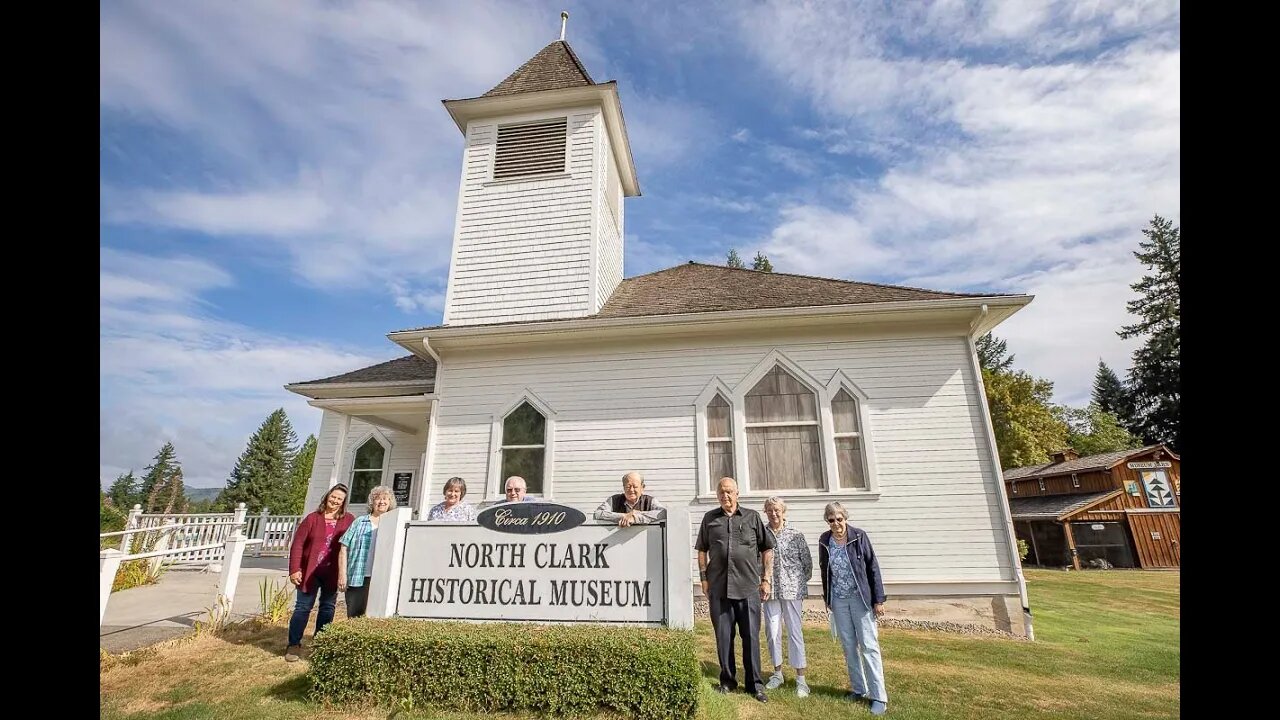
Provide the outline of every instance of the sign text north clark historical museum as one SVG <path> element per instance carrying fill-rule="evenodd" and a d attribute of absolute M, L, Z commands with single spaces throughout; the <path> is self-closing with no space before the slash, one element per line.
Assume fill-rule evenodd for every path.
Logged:
<path fill-rule="evenodd" d="M 495 522 L 481 518 L 481 525 L 408 524 L 396 614 L 403 617 L 451 619 L 574 622 L 610 622 L 660 624 L 665 620 L 666 599 L 663 525 L 639 525 L 623 529 L 613 524 L 579 524 L 560 531 L 503 528 L 512 518 L 500 512 L 511 505 L 490 509 L 499 511 Z M 521 514 L 542 509 L 527 505 L 514 507 Z"/>

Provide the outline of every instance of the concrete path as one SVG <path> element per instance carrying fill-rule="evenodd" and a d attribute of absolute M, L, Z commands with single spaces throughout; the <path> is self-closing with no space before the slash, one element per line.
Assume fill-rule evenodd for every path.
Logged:
<path fill-rule="evenodd" d="M 196 621 L 209 621 L 208 611 L 215 603 L 220 572 L 205 572 L 198 568 L 173 567 L 165 571 L 157 584 L 133 588 L 111 594 L 100 630 L 100 647 L 113 654 L 129 651 L 193 632 Z M 233 619 L 242 619 L 261 613 L 260 588 L 262 582 L 290 587 L 287 580 L 287 558 L 260 558 L 244 557 L 232 608 Z M 291 609 L 294 595 L 291 591 L 289 600 Z"/>

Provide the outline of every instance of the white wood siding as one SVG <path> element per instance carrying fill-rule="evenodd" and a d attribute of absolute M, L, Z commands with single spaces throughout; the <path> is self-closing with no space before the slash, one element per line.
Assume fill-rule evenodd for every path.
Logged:
<path fill-rule="evenodd" d="M 468 129 L 444 322 L 454 325 L 579 317 L 591 314 L 592 209 L 599 172 L 592 156 L 600 117 L 597 109 L 542 114 L 537 117 L 568 116 L 567 173 L 535 179 L 492 182 L 493 157 L 499 122 L 535 119 L 527 116 L 472 123 Z"/>
<path fill-rule="evenodd" d="M 599 185 L 598 213 L 596 246 L 598 255 L 597 266 L 597 310 L 604 305 L 623 278 L 623 210 L 624 199 L 620 182 L 608 180 L 618 177 L 618 170 L 610 148 L 608 136 L 601 122 L 599 176 L 604 179 Z M 613 195 L 613 205 L 617 210 L 616 219 L 610 205 L 609 194 Z"/>
<path fill-rule="evenodd" d="M 704 340 L 697 344 L 596 347 L 586 351 L 544 350 L 531 355 L 453 354 L 443 360 L 448 372 L 438 409 L 430 503 L 437 502 L 443 481 L 454 474 L 466 479 L 474 501 L 479 503 L 494 449 L 490 445 L 491 420 L 527 386 L 557 412 L 553 485 L 554 499 L 589 512 L 607 496 L 620 491 L 620 477 L 631 469 L 644 473 L 648 491 L 667 503 L 689 506 L 694 526 L 716 503 L 699 476 L 693 402 L 714 376 L 733 386 L 771 350 L 776 348 L 813 376 L 826 382 L 839 369 L 869 395 L 867 441 L 874 444 L 880 489 L 879 497 L 852 492 L 786 495 L 791 523 L 805 534 L 815 555 L 825 502 L 838 498 L 847 508 L 853 523 L 869 532 L 887 582 L 1009 581 L 1014 579 L 999 502 L 997 469 L 991 468 L 979 404 L 980 380 L 972 374 L 964 337 L 856 340 L 793 336 L 779 343 L 764 334 L 750 339 Z M 747 493 L 742 504 L 761 511 L 764 495 Z"/>
<path fill-rule="evenodd" d="M 392 444 L 389 466 L 381 484 L 391 486 L 393 475 L 398 472 L 412 472 L 414 477 L 411 493 L 411 506 L 415 506 L 416 500 L 424 490 L 421 474 L 422 455 L 426 446 L 426 434 L 411 435 L 379 427 L 378 432 Z M 329 481 L 342 414 L 325 409 L 317 439 L 317 449 L 304 512 L 314 511 L 330 486 Z M 338 481 L 351 486 L 351 468 L 355 449 L 366 440 L 374 426 L 357 419 L 351 419 L 344 450 L 341 454 Z M 350 497 L 349 504 L 363 514 L 367 497 Z"/>

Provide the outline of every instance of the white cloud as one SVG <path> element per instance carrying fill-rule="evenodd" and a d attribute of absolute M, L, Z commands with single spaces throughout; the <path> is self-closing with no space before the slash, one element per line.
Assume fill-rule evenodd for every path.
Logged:
<path fill-rule="evenodd" d="M 104 249 L 101 274 L 103 290 L 100 308 L 100 481 L 106 484 L 126 470 L 141 471 L 165 441 L 172 441 L 184 468 L 185 481 L 192 486 L 221 485 L 250 435 L 272 410 L 284 406 L 300 438 L 318 431 L 320 412 L 308 406 L 304 398 L 283 390 L 284 384 L 329 376 L 401 355 L 389 349 L 382 355 L 269 333 L 216 319 L 206 311 L 201 292 L 231 285 L 230 275 L 210 262 L 184 257 L 163 258 Z"/>
<path fill-rule="evenodd" d="M 105 128 L 115 123 L 147 123 L 185 140 L 210 158 L 204 171 L 172 177 L 167 184 L 143 189 L 104 182 L 105 221 L 196 231 L 237 241 L 241 252 L 272 253 L 264 238 L 293 258 L 293 271 L 312 284 L 355 282 L 390 273 L 418 283 L 440 275 L 447 264 L 462 147 L 461 136 L 438 101 L 482 94 L 554 38 L 556 12 L 520 3 L 483 1 L 444 5 L 373 1 L 341 6 L 315 0 L 308 2 L 254 2 L 114 3 L 104 8 L 100 24 L 101 94 Z"/>
<path fill-rule="evenodd" d="M 1055 381 L 1058 399 L 1077 403 L 1086 397 L 1099 356 L 1123 373 L 1134 342 L 1120 342 L 1113 332 L 1128 320 L 1124 305 L 1129 287 L 1145 270 L 1131 258 L 1143 228 L 1155 213 L 1178 220 L 1180 183 L 1180 53 L 1177 46 L 1177 7 L 1169 3 L 1147 3 L 1131 12 L 1082 10 L 1074 4 L 1035 2 L 1000 4 L 939 3 L 928 8 L 907 4 L 876 14 L 846 3 L 759 4 L 737 16 L 742 34 L 763 67 L 823 117 L 823 127 L 800 130 L 800 138 L 820 144 L 850 170 L 824 178 L 823 192 L 840 191 L 843 201 L 809 199 L 786 204 L 767 235 L 766 251 L 779 269 L 956 290 L 979 289 L 1036 293 L 1036 301 L 1001 328 L 1022 367 Z M 854 169 L 859 157 L 889 163 L 880 176 L 862 179 Z M 794 52 L 797 37 L 805 37 L 805 53 Z M 984 49 L 983 61 L 973 60 L 972 48 Z"/>

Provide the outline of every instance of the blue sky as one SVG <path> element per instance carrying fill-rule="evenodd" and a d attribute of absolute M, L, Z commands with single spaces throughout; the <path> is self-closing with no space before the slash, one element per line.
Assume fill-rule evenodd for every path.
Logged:
<path fill-rule="evenodd" d="M 285 407 L 301 439 L 319 428 L 320 413 L 281 386 L 402 356 L 384 333 L 440 322 L 463 141 L 439 100 L 481 95 L 558 35 L 560 9 L 571 12 L 567 38 L 596 81 L 618 80 L 643 196 L 627 201 L 625 274 L 633 276 L 691 259 L 720 263 L 731 246 L 748 259 L 762 249 L 780 271 L 962 291 L 1026 292 L 1037 300 L 998 329 L 1021 368 L 1053 381 L 1058 402 L 1085 404 L 1099 357 L 1123 374 L 1136 343 L 1115 337 L 1142 268 L 1131 255 L 1153 213 L 1180 222 L 1180 20 L 1177 2 L 645 2 L 295 2 L 117 2 L 100 4 L 100 480 L 143 468 L 165 440 L 173 441 L 190 486 L 222 485 L 249 435 L 274 408 Z"/>

